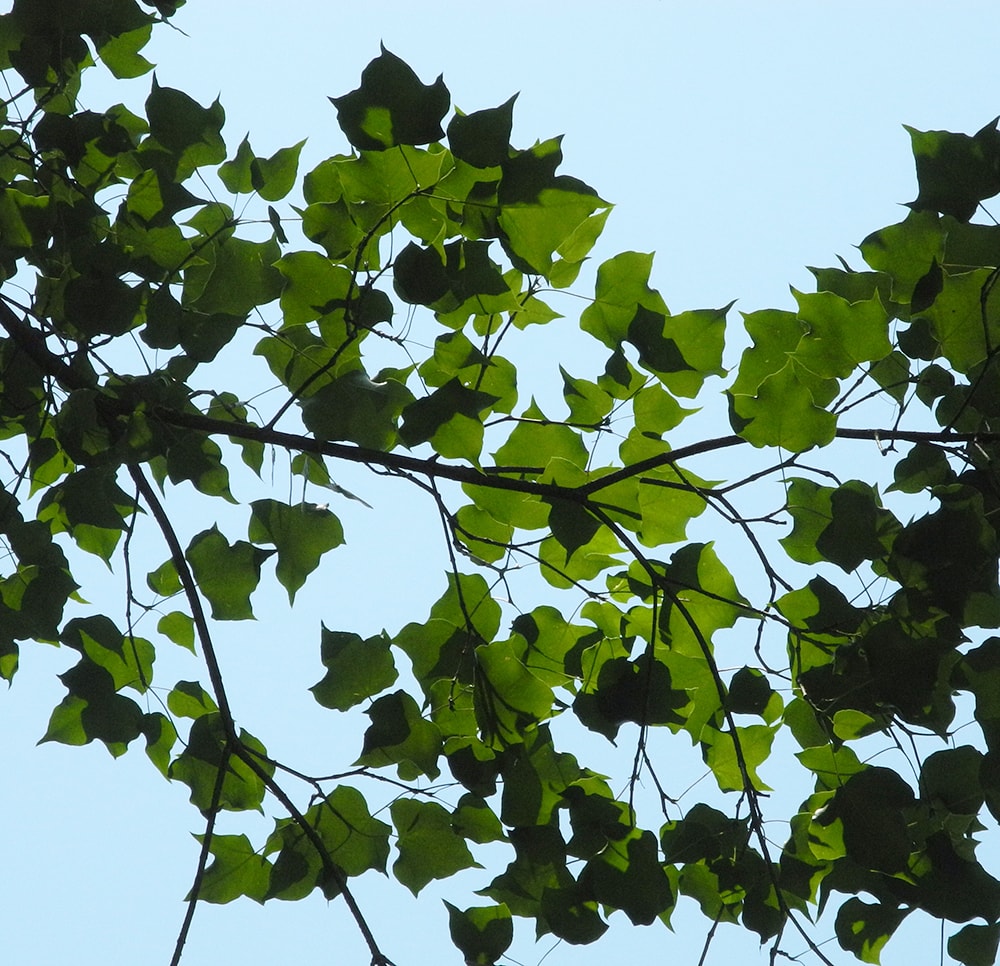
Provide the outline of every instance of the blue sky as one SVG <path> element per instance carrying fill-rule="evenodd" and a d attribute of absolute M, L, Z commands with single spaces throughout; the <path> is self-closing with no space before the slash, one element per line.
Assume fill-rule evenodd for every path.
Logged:
<path fill-rule="evenodd" d="M 515 144 L 564 133 L 565 171 L 585 180 L 616 206 L 594 262 L 621 250 L 657 251 L 655 281 L 673 311 L 737 302 L 737 308 L 792 307 L 788 286 L 809 287 L 807 265 L 832 265 L 836 253 L 859 265 L 853 246 L 871 231 L 902 218 L 915 189 L 908 137 L 901 125 L 974 132 L 1000 113 L 994 49 L 1000 17 L 988 3 L 743 3 L 563 3 L 334 4 L 309 0 L 192 0 L 174 20 L 184 34 L 163 27 L 151 48 L 160 84 L 185 89 L 204 104 L 220 94 L 233 149 L 248 130 L 260 155 L 308 137 L 302 170 L 345 147 L 327 97 L 350 91 L 383 42 L 428 81 L 443 72 L 456 106 L 468 111 L 499 105 L 516 91 Z M 102 963 L 110 952 L 127 963 L 167 963 L 194 867 L 198 824 L 181 786 L 167 786 L 138 750 L 114 763 L 102 748 L 33 747 L 63 689 L 52 676 L 73 662 L 52 648 L 26 647 L 22 670 L 9 693 L 0 694 L 0 799 L 7 828 L 0 906 L 4 909 L 4 952 L 7 963 Z M 349 543 L 289 618 L 278 601 L 258 603 L 259 622 L 227 627 L 221 655 L 235 682 L 242 722 L 267 741 L 271 752 L 309 765 L 351 761 L 330 714 L 311 706 L 304 688 L 318 680 L 318 620 L 364 633 L 421 619 L 440 591 L 444 561 L 434 514 L 399 516 L 392 488 L 349 471 L 342 481 L 377 508 L 342 507 Z M 368 962 L 343 905 L 313 899 L 261 909 L 248 902 L 199 909 L 184 963 Z M 595 963 L 626 955 L 641 963 L 666 955 L 694 964 L 708 924 L 689 902 L 675 914 L 676 936 L 657 926 L 638 931 L 616 916 L 608 938 L 589 950 L 522 941 L 513 955 L 528 966 Z M 415 902 L 400 886 L 386 892 L 371 873 L 357 887 L 377 933 L 398 965 L 458 961 L 447 943 L 442 907 L 433 895 Z M 889 946 L 883 964 L 937 961 L 937 931 L 932 927 Z M 85 105 L 96 109 L 121 99 L 143 102 L 147 78 L 125 85 L 95 81 Z M 181 659 L 160 683 L 201 673 L 194 661 Z M 182 503 L 182 522 L 191 535 L 204 526 L 195 507 Z M 728 937 L 723 929 L 707 962 L 727 962 Z M 450 887 L 440 891 L 461 906 L 473 904 L 472 896 Z M 832 943 L 828 953 L 838 963 L 851 959 Z M 468 889 L 483 882 L 470 874 L 459 881 Z"/>

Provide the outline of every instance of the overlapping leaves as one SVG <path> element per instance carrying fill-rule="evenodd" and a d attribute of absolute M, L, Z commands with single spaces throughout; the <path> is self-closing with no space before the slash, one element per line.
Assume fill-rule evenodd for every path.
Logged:
<path fill-rule="evenodd" d="M 443 78 L 428 84 L 384 48 L 349 95 L 331 98 L 351 151 L 320 162 L 302 178 L 303 208 L 278 207 L 297 183 L 301 143 L 258 155 L 248 134 L 231 152 L 223 139 L 224 109 L 153 81 L 142 118 L 119 105 L 99 115 L 76 103 L 91 47 L 118 78 L 148 70 L 141 52 L 156 18 L 129 0 L 106 4 L 19 0 L 0 20 L 0 63 L 34 107 L 4 120 L 0 158 L 0 257 L 6 278 L 37 279 L 35 293 L 0 303 L 0 428 L 13 453 L 0 507 L 7 566 L 0 580 L 0 676 L 12 680 L 24 641 L 59 643 L 76 654 L 43 740 L 106 746 L 117 757 L 141 736 L 151 761 L 206 815 L 261 810 L 271 794 L 285 812 L 264 842 L 209 824 L 194 901 L 351 896 L 352 877 L 386 869 L 415 895 L 432 881 L 483 869 L 486 846 L 508 850 L 505 869 L 480 879 L 488 906 L 448 906 L 449 931 L 468 961 L 487 966 L 508 950 L 516 917 L 571 943 L 597 940 L 615 909 L 637 925 L 669 920 L 680 897 L 691 898 L 712 922 L 740 922 L 779 953 L 788 918 L 845 893 L 831 926 L 843 948 L 872 963 L 913 909 L 965 925 L 948 940 L 950 955 L 972 966 L 995 957 L 1000 888 L 976 854 L 981 809 L 1000 815 L 1000 647 L 978 629 L 999 627 L 996 459 L 999 229 L 972 221 L 978 205 L 1000 191 L 996 124 L 970 136 L 911 130 L 919 190 L 908 217 L 861 242 L 869 270 L 815 269 L 817 292 L 793 292 L 795 308 L 744 314 L 748 343 L 725 390 L 733 436 L 691 428 L 723 368 L 728 307 L 672 313 L 651 283 L 652 255 L 628 252 L 603 260 L 578 326 L 599 347 L 597 368 L 550 366 L 557 392 L 532 392 L 517 341 L 525 329 L 554 322 L 610 211 L 593 188 L 562 172 L 561 139 L 511 145 L 513 102 L 453 116 Z M 236 621 L 251 620 L 271 571 L 291 602 L 351 537 L 312 488 L 358 501 L 335 481 L 338 459 L 417 483 L 439 514 L 450 553 L 444 593 L 427 614 L 398 628 L 322 629 L 315 699 L 326 710 L 365 715 L 341 780 L 312 778 L 271 758 L 262 742 L 235 724 L 214 647 Z M 189 528 L 169 511 L 178 486 L 234 504 L 245 492 L 225 436 L 259 475 L 268 450 L 285 449 L 301 495 L 248 500 L 244 533 L 231 532 L 230 515 Z M 950 738 L 966 695 L 982 740 L 921 755 L 911 773 L 860 753 L 863 740 L 902 729 Z M 763 813 L 783 730 L 800 746 L 795 760 L 814 782 L 779 851 Z M 71 546 L 130 570 L 125 623 L 99 613 L 74 580 Z M 653 753 L 655 728 L 683 735 L 718 790 L 679 813 L 673 779 Z M 839 436 L 915 443 L 895 460 L 890 486 L 877 486 L 819 452 Z M 619 786 L 559 747 L 572 721 L 630 750 Z M 180 681 L 152 708 L 154 657 L 166 641 L 198 652 L 209 682 Z M 774 459 L 761 470 L 734 459 L 717 483 L 696 473 L 699 453 L 755 449 Z M 132 544 L 156 529 L 164 539 L 141 602 L 132 575 Z M 262 379 L 249 401 L 208 365 L 238 347 L 240 366 Z M 210 192 L 213 170 L 227 192 L 263 208 L 253 230 Z M 893 417 L 879 432 L 853 428 L 852 416 L 868 398 L 885 404 Z M 781 473 L 762 515 L 738 502 L 746 484 Z M 522 607 L 516 570 L 540 571 L 545 600 Z M 135 371 L 108 371 L 126 345 L 155 349 Z M 713 542 L 687 535 L 709 517 L 723 521 Z M 660 817 L 635 790 L 646 781 L 659 791 Z M 294 804 L 289 774 L 307 780 L 308 804 Z M 931 415 L 903 437 L 898 427 L 923 406 Z M 135 628 L 138 610 L 158 612 L 154 632 Z M 785 641 L 787 666 L 774 668 L 774 629 Z M 760 534 L 777 521 L 789 524 L 776 544 Z M 762 579 L 744 578 L 744 559 L 759 562 Z M 910 494 L 926 498 L 904 514 L 895 507 Z"/>

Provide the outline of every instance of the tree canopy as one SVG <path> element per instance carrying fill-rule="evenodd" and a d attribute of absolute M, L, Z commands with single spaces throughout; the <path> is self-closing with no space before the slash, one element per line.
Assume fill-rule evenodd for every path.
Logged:
<path fill-rule="evenodd" d="M 626 251 L 599 265 L 592 293 L 578 282 L 611 208 L 592 187 L 562 172 L 560 139 L 510 144 L 515 99 L 467 114 L 455 109 L 442 77 L 428 84 L 383 48 L 352 91 L 329 101 L 347 144 L 299 178 L 300 143 L 258 156 L 250 138 L 226 145 L 223 109 L 152 80 L 144 111 L 84 108 L 81 90 L 96 56 L 118 79 L 147 74 L 144 44 L 179 2 L 19 0 L 0 19 L 0 62 L 8 87 L 0 131 L 0 431 L 2 435 L 0 675 L 11 684 L 35 642 L 76 651 L 42 741 L 103 745 L 115 758 L 139 747 L 167 780 L 186 786 L 202 845 L 172 959 L 180 963 L 197 904 L 300 899 L 316 891 L 347 906 L 377 965 L 402 961 L 355 896 L 354 878 L 380 871 L 413 893 L 472 869 L 438 918 L 469 964 L 502 960 L 517 921 L 571 943 L 597 942 L 614 912 L 653 929 L 700 907 L 709 941 L 718 923 L 739 923 L 776 958 L 793 940 L 824 964 L 826 911 L 840 947 L 871 963 L 909 915 L 945 921 L 949 956 L 969 966 L 994 962 L 1000 936 L 1000 883 L 977 856 L 978 837 L 1000 816 L 1000 655 L 996 467 L 1000 405 L 1000 225 L 975 216 L 1000 189 L 1000 134 L 994 121 L 973 135 L 911 130 L 918 189 L 907 216 L 861 242 L 862 266 L 815 268 L 816 291 L 794 293 L 796 309 L 735 313 L 731 305 L 672 314 L 651 281 L 652 255 Z M 353 757 L 313 774 L 269 746 L 231 700 L 220 650 L 275 581 L 289 600 L 351 555 L 339 508 L 365 499 L 336 482 L 348 463 L 414 491 L 438 522 L 449 565 L 437 598 L 402 627 L 342 626 L 334 607 L 315 628 L 316 702 L 353 735 Z M 588 347 L 591 371 L 570 372 L 568 358 L 539 358 L 532 332 L 551 329 Z M 200 679 L 162 680 L 176 650 L 198 655 Z M 722 367 L 726 339 L 744 349 L 732 372 Z M 112 582 L 121 596 L 96 605 Z"/>

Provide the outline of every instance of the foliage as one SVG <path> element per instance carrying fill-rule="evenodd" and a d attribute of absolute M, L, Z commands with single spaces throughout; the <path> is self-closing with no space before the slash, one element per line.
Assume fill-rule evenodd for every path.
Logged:
<path fill-rule="evenodd" d="M 117 757 L 139 742 L 166 778 L 184 784 L 203 818 L 202 850 L 173 959 L 179 961 L 196 902 L 343 897 L 378 964 L 390 961 L 351 889 L 353 877 L 386 869 L 411 892 L 475 869 L 479 896 L 441 911 L 467 963 L 492 964 L 506 953 L 518 918 L 573 944 L 597 940 L 616 909 L 635 924 L 667 923 L 682 896 L 694 900 L 711 923 L 738 922 L 777 952 L 793 930 L 827 963 L 809 915 L 829 908 L 839 945 L 871 963 L 904 919 L 919 911 L 953 924 L 947 952 L 969 966 L 994 961 L 1000 927 L 1000 882 L 978 861 L 976 836 L 1000 813 L 1000 659 L 996 468 L 1000 406 L 1000 226 L 972 222 L 981 202 L 1000 191 L 1000 134 L 993 123 L 974 135 L 911 131 L 919 190 L 906 218 L 862 241 L 865 268 L 815 268 L 816 292 L 794 292 L 796 309 L 749 312 L 734 338 L 749 340 L 732 375 L 722 365 L 731 307 L 671 313 L 650 282 L 652 256 L 628 251 L 602 263 L 578 325 L 599 364 L 584 377 L 559 367 L 560 401 L 522 390 L 541 368 L 519 358 L 528 327 L 567 326 L 552 305 L 576 282 L 610 209 L 593 188 L 560 172 L 560 139 L 511 146 L 512 104 L 452 116 L 443 79 L 427 85 L 384 49 L 349 95 L 331 99 L 350 151 L 319 163 L 301 179 L 302 206 L 291 205 L 301 144 L 258 157 L 248 138 L 231 150 L 222 139 L 224 110 L 152 81 L 144 113 L 81 108 L 81 78 L 96 56 L 119 79 L 145 74 L 144 43 L 178 2 L 18 0 L 0 20 L 0 62 L 8 81 L 0 157 L 0 421 L 6 466 L 0 523 L 7 559 L 0 587 L 0 675 L 14 680 L 22 642 L 58 644 L 78 653 L 43 741 L 102 744 Z M 333 509 L 310 500 L 240 499 L 241 486 L 283 450 L 300 489 L 360 500 L 334 482 L 336 466 L 354 462 L 423 492 L 442 521 L 451 566 L 436 604 L 402 629 L 322 627 L 313 697 L 334 716 L 365 711 L 353 770 L 333 779 L 307 775 L 236 724 L 216 650 L 236 621 L 251 619 L 261 582 L 276 580 L 291 601 L 349 537 Z M 183 485 L 241 512 L 246 532 L 223 521 L 188 537 L 176 508 Z M 200 654 L 204 680 L 154 686 L 154 661 L 175 645 Z M 672 770 L 687 745 L 718 787 L 682 808 Z M 126 598 L 106 614 L 85 601 L 104 577 L 79 551 L 128 576 Z M 776 759 L 808 783 L 802 803 L 767 797 Z M 590 767 L 588 731 L 621 750 L 623 778 Z M 267 836 L 253 841 L 235 814 L 265 805 L 282 813 Z M 858 471 L 877 445 L 893 477 L 887 488 L 841 475 Z M 273 408 L 259 419 L 241 388 L 249 377 Z M 155 561 L 140 589 L 138 546 Z M 241 209 L 211 196 L 212 174 Z M 720 435 L 719 381 L 731 431 Z"/>

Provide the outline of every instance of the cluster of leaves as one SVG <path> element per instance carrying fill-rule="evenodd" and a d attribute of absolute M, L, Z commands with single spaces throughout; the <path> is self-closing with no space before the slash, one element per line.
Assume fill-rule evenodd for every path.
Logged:
<path fill-rule="evenodd" d="M 509 947 L 514 916 L 571 943 L 597 940 L 615 909 L 639 925 L 668 920 L 680 896 L 692 897 L 712 922 L 740 922 L 778 952 L 790 926 L 828 963 L 802 917 L 841 893 L 834 929 L 841 945 L 869 963 L 912 911 L 965 925 L 949 939 L 948 953 L 969 966 L 992 962 L 1000 936 L 1000 885 L 975 855 L 984 810 L 1000 820 L 1000 639 L 980 632 L 1000 625 L 995 419 L 1000 415 L 1000 227 L 971 223 L 980 202 L 1000 191 L 1000 135 L 992 124 L 974 136 L 912 131 L 920 192 L 907 217 L 862 242 L 866 270 L 816 269 L 817 291 L 795 294 L 796 311 L 756 311 L 742 318 L 750 343 L 724 390 L 732 433 L 699 434 L 686 407 L 722 369 L 729 307 L 672 314 L 650 282 L 651 256 L 628 252 L 604 261 L 578 325 L 604 361 L 589 378 L 560 369 L 564 414 L 519 399 L 518 333 L 558 318 L 549 302 L 575 282 L 610 209 L 591 187 L 562 173 L 558 138 L 521 150 L 510 145 L 513 103 L 452 117 L 445 83 L 424 84 L 387 50 L 333 106 L 352 151 L 321 162 L 302 178 L 303 205 L 276 210 L 296 185 L 300 144 L 260 158 L 246 138 L 231 155 L 222 137 L 223 110 L 153 81 L 142 117 L 119 104 L 99 112 L 80 108 L 81 77 L 96 56 L 120 79 L 148 71 L 140 49 L 177 2 L 18 0 L 0 20 L 0 60 L 9 88 L 0 129 L 0 425 L 8 468 L 0 518 L 7 564 L 0 585 L 0 676 L 12 681 L 23 641 L 58 643 L 80 653 L 44 738 L 74 745 L 99 740 L 116 756 L 142 737 L 149 758 L 207 818 L 177 961 L 196 901 L 343 896 L 378 963 L 390 962 L 350 890 L 352 877 L 385 868 L 412 891 L 476 865 L 479 845 L 507 848 L 507 867 L 485 876 L 477 907 L 449 906 L 451 935 L 470 963 L 493 964 Z M 268 450 L 286 450 L 302 484 L 337 489 L 330 467 L 349 460 L 427 492 L 446 529 L 452 571 L 429 615 L 398 630 L 322 630 L 316 701 L 336 714 L 362 706 L 370 719 L 350 781 L 304 777 L 235 723 L 213 643 L 231 621 L 252 618 L 251 598 L 268 566 L 291 600 L 345 533 L 329 507 L 264 499 L 249 503 L 245 539 L 208 528 L 183 545 L 168 507 L 177 483 L 234 504 L 229 472 L 260 472 Z M 150 604 L 132 584 L 117 614 L 83 613 L 68 552 L 74 546 L 130 573 L 132 540 L 159 541 L 161 565 L 147 575 Z M 649 744 L 656 729 L 687 738 L 716 782 L 718 798 L 681 810 Z M 784 839 L 765 829 L 763 769 L 786 734 L 814 790 L 789 817 Z M 622 788 L 555 744 L 558 718 L 630 747 Z M 284 390 L 269 420 L 254 419 L 216 360 L 252 334 L 260 387 Z M 905 523 L 871 482 L 838 478 L 844 447 L 874 447 L 895 458 L 889 503 L 917 508 Z M 155 654 L 174 645 L 198 651 L 207 680 L 152 688 Z M 282 814 L 265 842 L 215 828 L 220 813 L 260 809 L 267 798 Z M 734 448 L 758 456 L 761 469 L 712 483 L 691 469 L 703 455 Z M 543 603 L 511 612 L 507 577 L 530 564 L 547 584 Z M 230 194 L 268 207 L 255 223 L 202 192 L 211 171 Z M 783 480 L 779 503 L 754 517 L 737 502 L 765 478 Z M 391 772 L 397 791 L 385 822 L 374 816 L 364 779 Z M 879 737 L 915 749 L 896 769 L 864 760 Z M 892 406 L 889 425 L 847 426 L 873 400 Z M 753 593 L 740 591 L 725 556 L 757 562 Z M 720 544 L 689 540 L 689 525 L 710 509 Z M 131 614 L 158 611 L 155 641 L 136 635 Z M 392 324 L 402 304 L 423 333 L 412 341 Z M 961 745 L 952 740 L 960 707 L 975 718 Z M 736 664 L 715 659 L 723 635 L 739 646 Z M 779 546 L 763 534 L 777 520 L 792 522 Z M 635 790 L 644 776 L 659 792 L 651 808 Z M 145 372 L 127 373 L 137 345 Z"/>

